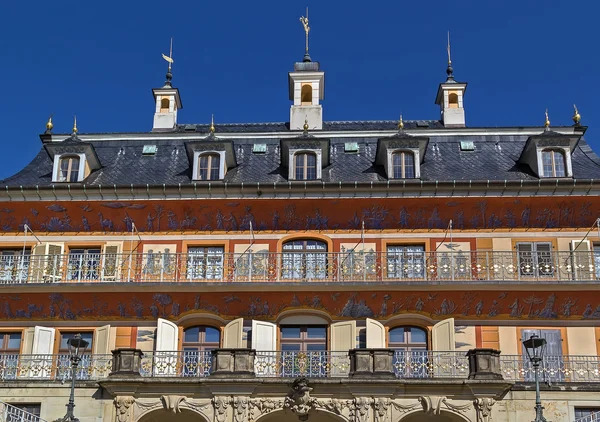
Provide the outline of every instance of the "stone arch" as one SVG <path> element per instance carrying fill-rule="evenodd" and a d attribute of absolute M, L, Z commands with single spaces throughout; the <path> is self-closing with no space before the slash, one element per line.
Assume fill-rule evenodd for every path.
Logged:
<path fill-rule="evenodd" d="M 348 419 L 343 416 L 324 409 L 310 410 L 308 421 L 313 422 L 348 422 Z M 298 419 L 298 417 L 288 410 L 281 409 L 267 413 L 255 419 L 255 422 L 285 422 Z"/>
<path fill-rule="evenodd" d="M 333 321 L 329 313 L 321 310 L 311 309 L 293 309 L 281 312 L 276 319 L 276 324 L 294 324 L 307 323 L 298 321 L 304 318 L 312 324 L 330 325 Z"/>
<path fill-rule="evenodd" d="M 464 415 L 454 412 L 447 410 L 440 409 L 432 412 L 426 412 L 422 410 L 415 411 L 408 413 L 398 420 L 400 422 L 471 422 L 469 418 Z"/>
<path fill-rule="evenodd" d="M 173 421 L 180 422 L 209 422 L 209 419 L 204 415 L 198 412 L 188 408 L 180 408 L 179 412 L 175 413 L 171 410 L 168 410 L 164 409 L 157 409 L 146 412 L 137 419 L 136 422 L 169 422 Z"/>
<path fill-rule="evenodd" d="M 412 313 L 406 314 L 396 315 L 391 317 L 384 321 L 381 321 L 385 326 L 390 327 L 402 325 L 410 325 L 425 328 L 432 326 L 436 323 L 434 320 L 424 315 Z"/>

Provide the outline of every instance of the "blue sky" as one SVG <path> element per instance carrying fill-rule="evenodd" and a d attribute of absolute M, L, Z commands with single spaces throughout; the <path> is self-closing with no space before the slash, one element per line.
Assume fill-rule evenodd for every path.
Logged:
<path fill-rule="evenodd" d="M 4 152 L 0 157 L 0 179 L 9 176 L 25 166 L 40 150 L 39 136 L 49 115 L 54 114 L 55 133 L 69 133 L 76 113 L 80 132 L 142 132 L 151 130 L 154 107 L 151 88 L 163 85 L 166 66 L 160 55 L 168 52 L 170 36 L 174 37 L 174 86 L 179 87 L 184 107 L 179 113 L 179 123 L 205 123 L 214 112 L 216 124 L 227 122 L 287 121 L 289 117 L 287 74 L 303 56 L 304 36 L 299 18 L 310 6 L 311 54 L 325 72 L 324 120 L 367 120 L 396 119 L 402 110 L 405 119 L 439 119 L 439 111 L 434 101 L 438 84 L 444 80 L 446 64 L 446 31 L 451 30 L 453 62 L 456 80 L 469 83 L 465 98 L 466 117 L 468 126 L 542 126 L 546 107 L 553 125 L 572 125 L 573 103 L 577 103 L 584 125 L 591 126 L 585 137 L 599 153 L 600 79 L 600 37 L 596 29 L 600 2 L 588 0 L 575 3 L 556 0 L 542 1 L 371 1 L 212 1 L 45 1 L 3 3 L 3 18 L 0 33 L 4 63 L 0 67 L 2 84 L 0 108 Z"/>

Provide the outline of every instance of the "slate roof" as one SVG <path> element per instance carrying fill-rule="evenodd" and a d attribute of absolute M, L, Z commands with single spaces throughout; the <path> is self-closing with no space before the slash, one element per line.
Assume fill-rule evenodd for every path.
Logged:
<path fill-rule="evenodd" d="M 443 135 L 430 138 L 421 168 L 421 181 L 481 180 L 538 180 L 529 167 L 518 162 L 529 135 Z M 188 185 L 193 183 L 191 166 L 183 140 L 160 139 L 160 133 L 151 143 L 157 145 L 157 154 L 146 156 L 142 154 L 143 145 L 150 142 L 137 140 L 119 140 L 118 134 L 112 141 L 89 141 L 93 146 L 102 166 L 90 174 L 82 184 L 89 185 Z M 321 181 L 326 182 L 387 182 L 383 166 L 374 164 L 378 137 L 330 137 L 330 165 L 323 169 Z M 257 140 L 249 136 L 233 140 L 233 147 L 238 165 L 227 172 L 224 180 L 230 183 L 261 183 L 287 182 L 288 169 L 280 165 L 280 140 L 276 137 Z M 36 157 L 20 172 L 0 182 L 10 187 L 52 186 L 52 160 L 42 147 Z M 574 179 L 600 179 L 600 159 L 582 138 L 571 157 Z M 282 122 L 269 124 L 225 125 L 217 126 L 217 137 L 226 140 L 226 133 L 274 132 L 288 130 Z M 324 130 L 394 130 L 397 123 L 392 121 L 377 121 L 373 122 L 324 122 Z M 405 122 L 405 128 L 440 128 L 442 123 L 434 121 L 424 121 L 417 126 L 418 122 Z M 357 142 L 360 150 L 356 153 L 343 152 L 345 142 Z M 460 140 L 472 141 L 475 146 L 475 151 L 460 151 Z M 266 153 L 253 153 L 252 148 L 255 143 L 267 144 Z M 194 132 L 208 129 L 207 125 L 192 125 Z M 199 141 L 207 137 L 205 132 L 197 135 Z M 177 131 L 184 131 L 184 125 L 179 125 Z"/>

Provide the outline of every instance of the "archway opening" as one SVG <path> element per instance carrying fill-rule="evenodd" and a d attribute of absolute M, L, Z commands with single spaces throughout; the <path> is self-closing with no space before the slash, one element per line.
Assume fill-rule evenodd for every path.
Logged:
<path fill-rule="evenodd" d="M 141 417 L 137 422 L 168 422 L 172 421 L 183 422 L 209 422 L 202 415 L 186 409 L 182 409 L 181 412 L 174 413 L 170 410 L 160 409 L 151 412 Z"/>
<path fill-rule="evenodd" d="M 298 420 L 298 417 L 291 412 L 279 411 L 275 411 L 263 416 L 258 418 L 256 422 L 285 422 Z M 346 418 L 324 411 L 314 410 L 310 411 L 308 421 L 311 422 L 347 422 Z"/>
<path fill-rule="evenodd" d="M 468 419 L 465 418 L 453 413 L 442 411 L 438 415 L 428 414 L 424 412 L 415 412 L 408 415 L 400 420 L 400 422 L 468 422 Z"/>

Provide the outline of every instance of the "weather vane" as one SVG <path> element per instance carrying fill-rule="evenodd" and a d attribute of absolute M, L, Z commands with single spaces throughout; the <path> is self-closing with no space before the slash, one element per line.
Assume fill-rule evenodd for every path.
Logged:
<path fill-rule="evenodd" d="M 451 62 L 451 54 L 450 37 L 450 33 L 448 30 L 447 52 L 448 56 L 448 63 L 450 66 Z"/>
<path fill-rule="evenodd" d="M 308 15 L 308 6 L 306 9 L 306 17 L 301 15 L 300 20 L 304 28 L 306 39 L 306 45 L 305 50 L 306 48 L 306 54 L 308 54 L 309 48 L 309 31 L 310 31 Z"/>
<path fill-rule="evenodd" d="M 174 64 L 174 61 L 172 57 L 172 50 L 173 38 L 171 37 L 170 45 L 170 49 L 169 56 L 166 56 L 163 52 L 162 57 L 163 59 L 168 62 L 168 69 L 170 72 L 173 62 Z"/>

